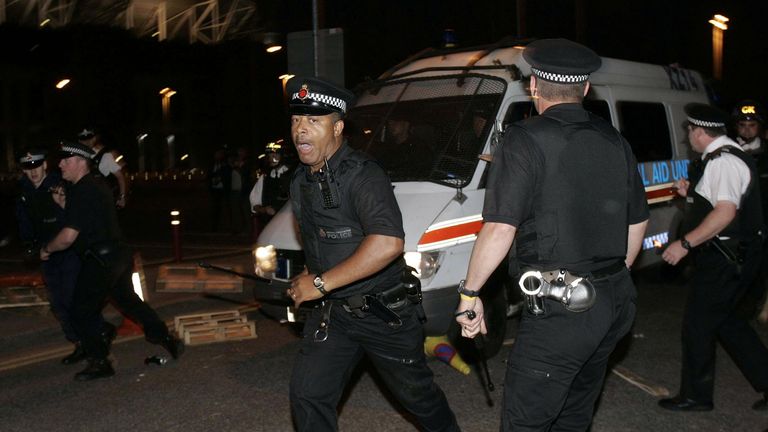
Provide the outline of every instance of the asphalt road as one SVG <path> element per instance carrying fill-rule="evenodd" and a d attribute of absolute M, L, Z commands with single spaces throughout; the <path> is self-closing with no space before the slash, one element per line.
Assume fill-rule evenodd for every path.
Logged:
<path fill-rule="evenodd" d="M 146 356 L 166 354 L 160 347 L 146 343 L 141 337 L 119 337 L 112 351 L 117 376 L 83 384 L 71 378 L 82 366 L 62 366 L 57 360 L 69 351 L 52 316 L 39 307 L 0 310 L 0 431 L 185 431 L 292 431 L 288 400 L 288 382 L 299 339 L 291 326 L 270 320 L 248 306 L 251 300 L 247 286 L 243 293 L 213 298 L 195 294 L 150 294 L 150 302 L 167 321 L 178 315 L 243 308 L 256 324 L 257 339 L 190 346 L 181 359 L 161 366 L 143 364 Z M 639 310 L 634 329 L 614 355 L 614 368 L 609 372 L 594 420 L 592 432 L 641 431 L 764 431 L 768 426 L 768 413 L 751 411 L 750 406 L 760 396 L 752 390 L 723 350 L 718 351 L 715 410 L 707 413 L 671 413 L 658 408 L 652 392 L 677 391 L 680 363 L 680 321 L 686 289 L 681 279 L 663 281 L 658 270 L 638 275 Z M 464 431 L 497 431 L 506 355 L 513 339 L 488 364 L 496 390 L 488 395 L 494 405 L 490 407 L 476 369 L 467 377 L 435 359 L 430 364 Z M 393 401 L 366 363 L 362 363 L 349 386 L 340 408 L 339 426 L 342 431 L 408 431 L 417 429 Z M 197 238 L 185 242 L 185 257 L 211 256 L 213 264 L 249 264 L 248 239 L 221 237 Z M 162 242 L 135 244 L 147 257 L 146 276 L 152 287 L 157 273 L 157 265 L 171 256 L 170 249 Z M 0 273 L 19 268 L 9 258 L 0 258 Z M 117 324 L 121 319 L 115 311 L 107 309 L 107 318 Z M 768 326 L 756 325 L 764 341 L 768 341 Z M 516 319 L 508 321 L 510 339 L 514 337 Z M 616 371 L 633 378 L 624 379 Z"/>

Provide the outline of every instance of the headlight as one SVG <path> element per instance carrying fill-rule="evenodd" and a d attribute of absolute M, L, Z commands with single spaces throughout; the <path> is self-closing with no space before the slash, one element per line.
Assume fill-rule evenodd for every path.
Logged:
<path fill-rule="evenodd" d="M 416 276 L 420 279 L 427 279 L 433 276 L 439 268 L 439 260 L 440 252 L 405 252 L 404 257 L 407 265 L 416 269 Z"/>
<path fill-rule="evenodd" d="M 254 270 L 257 275 L 266 278 L 271 278 L 277 267 L 277 256 L 275 248 L 273 245 L 268 245 L 259 247 L 253 250 L 254 260 Z"/>

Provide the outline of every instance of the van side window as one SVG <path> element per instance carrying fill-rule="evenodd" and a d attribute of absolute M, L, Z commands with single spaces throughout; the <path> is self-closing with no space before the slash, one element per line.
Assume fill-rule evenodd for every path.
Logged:
<path fill-rule="evenodd" d="M 638 162 L 642 162 L 672 159 L 672 142 L 665 109 L 662 103 L 634 102 L 621 101 L 617 103 L 622 135 L 628 140 Z"/>

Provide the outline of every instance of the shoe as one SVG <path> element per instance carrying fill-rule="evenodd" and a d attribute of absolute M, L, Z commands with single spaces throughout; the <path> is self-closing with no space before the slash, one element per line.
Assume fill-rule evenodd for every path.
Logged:
<path fill-rule="evenodd" d="M 61 359 L 61 364 L 68 365 L 75 364 L 85 359 L 86 357 L 85 351 L 82 347 L 81 343 L 77 342 L 74 349 L 72 353 Z"/>
<path fill-rule="evenodd" d="M 170 334 L 161 340 L 160 345 L 164 347 L 171 355 L 174 359 L 178 359 L 184 351 L 185 346 L 183 342 Z"/>
<path fill-rule="evenodd" d="M 768 410 L 768 392 L 763 393 L 763 398 L 757 401 L 752 405 L 752 409 L 755 410 L 760 411 L 764 411 Z"/>
<path fill-rule="evenodd" d="M 660 400 L 658 403 L 660 407 L 673 411 L 711 411 L 714 407 L 712 402 L 699 402 L 679 395 L 672 398 L 664 399 Z"/>
<path fill-rule="evenodd" d="M 113 376 L 115 372 L 109 360 L 105 358 L 103 359 L 89 359 L 89 366 L 75 375 L 75 381 L 88 381 L 101 378 L 107 378 Z"/>

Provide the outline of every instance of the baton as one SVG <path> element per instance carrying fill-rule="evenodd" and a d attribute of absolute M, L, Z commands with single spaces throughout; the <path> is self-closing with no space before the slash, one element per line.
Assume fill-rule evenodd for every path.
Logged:
<path fill-rule="evenodd" d="M 485 342 L 483 334 L 480 334 L 479 337 L 474 338 L 475 346 L 478 352 L 478 357 L 486 378 L 487 388 L 489 392 L 494 391 L 495 387 L 491 380 L 489 370 L 485 356 L 483 351 Z M 467 317 L 471 320 L 476 317 L 476 312 L 470 309 L 466 311 Z M 488 396 L 488 402 L 490 406 L 493 406 L 493 401 Z"/>
<path fill-rule="evenodd" d="M 270 279 L 261 277 L 256 275 L 243 273 L 239 272 L 226 268 L 218 266 L 202 261 L 198 262 L 199 267 L 207 269 L 211 269 L 235 275 L 244 278 L 262 282 L 270 283 L 273 281 Z"/>

